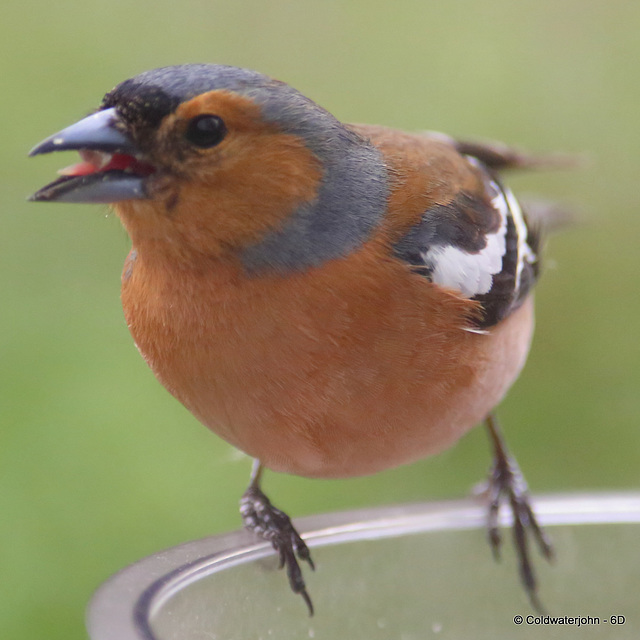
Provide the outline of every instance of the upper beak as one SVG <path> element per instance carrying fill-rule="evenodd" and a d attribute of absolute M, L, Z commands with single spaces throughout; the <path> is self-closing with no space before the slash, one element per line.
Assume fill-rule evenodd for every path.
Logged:
<path fill-rule="evenodd" d="M 28 199 L 34 201 L 90 203 L 111 203 L 123 200 L 145 198 L 144 178 L 154 171 L 154 167 L 139 160 L 140 152 L 129 137 L 118 128 L 118 115 L 113 107 L 95 113 L 51 136 L 33 148 L 29 154 L 31 156 L 65 150 L 78 150 L 84 162 L 65 169 L 62 177 L 39 190 Z"/>

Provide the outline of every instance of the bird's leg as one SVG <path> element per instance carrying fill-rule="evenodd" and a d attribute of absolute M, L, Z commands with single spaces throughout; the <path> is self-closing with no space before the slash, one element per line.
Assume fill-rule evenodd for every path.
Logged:
<path fill-rule="evenodd" d="M 537 597 L 537 582 L 529 555 L 528 536 L 532 535 L 544 557 L 553 560 L 553 548 L 549 538 L 539 525 L 531 506 L 526 482 L 515 459 L 509 454 L 495 416 L 489 413 L 486 422 L 493 448 L 494 458 L 488 481 L 488 531 L 489 541 L 495 558 L 500 559 L 501 536 L 498 524 L 499 509 L 502 502 L 507 500 L 513 516 L 513 535 L 516 552 L 518 557 L 520 577 L 532 606 L 539 612 L 544 611 Z"/>
<path fill-rule="evenodd" d="M 313 570 L 315 567 L 308 548 L 294 527 L 288 515 L 274 506 L 259 487 L 264 468 L 258 459 L 254 460 L 249 486 L 243 495 L 240 502 L 240 511 L 245 528 L 255 533 L 264 540 L 270 542 L 279 555 L 279 568 L 286 567 L 289 583 L 293 592 L 301 595 L 307 605 L 310 617 L 314 614 L 313 604 L 307 592 L 301 569 L 298 563 L 298 559 L 309 563 Z"/>

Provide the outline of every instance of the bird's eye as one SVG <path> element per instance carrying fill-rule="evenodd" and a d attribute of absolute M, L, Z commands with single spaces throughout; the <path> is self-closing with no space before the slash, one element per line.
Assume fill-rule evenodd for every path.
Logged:
<path fill-rule="evenodd" d="M 195 146 L 202 148 L 210 148 L 220 143 L 225 136 L 227 131 L 226 127 L 223 121 L 219 116 L 208 114 L 203 114 L 192 119 L 188 124 L 185 134 L 186 139 Z"/>

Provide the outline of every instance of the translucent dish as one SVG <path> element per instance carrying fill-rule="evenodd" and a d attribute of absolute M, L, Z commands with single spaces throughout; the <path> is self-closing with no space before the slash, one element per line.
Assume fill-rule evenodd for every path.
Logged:
<path fill-rule="evenodd" d="M 302 598 L 291 593 L 271 547 L 242 531 L 183 544 L 144 559 L 119 572 L 100 587 L 88 607 L 87 624 L 91 640 L 263 640 L 276 639 L 385 640 L 537 638 L 640 639 L 640 493 L 603 494 L 546 496 L 534 500 L 534 509 L 554 540 L 557 560 L 550 566 L 539 556 L 535 562 L 546 618 L 532 609 L 519 583 L 510 530 L 504 530 L 502 562 L 494 563 L 485 535 L 485 507 L 475 500 L 414 504 L 338 513 L 300 519 L 295 522 L 312 550 L 317 569 L 304 568 L 308 588 L 317 614 L 309 618 Z M 500 515 L 505 526 L 509 525 L 507 511 Z"/>

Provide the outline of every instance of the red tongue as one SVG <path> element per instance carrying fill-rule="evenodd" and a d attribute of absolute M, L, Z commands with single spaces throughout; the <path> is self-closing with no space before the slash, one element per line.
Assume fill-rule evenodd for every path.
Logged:
<path fill-rule="evenodd" d="M 114 153 L 111 158 L 111 159 L 105 166 L 100 169 L 101 171 L 116 170 L 124 170 L 132 166 L 136 165 L 136 161 L 134 157 L 127 155 L 122 154 Z"/>
<path fill-rule="evenodd" d="M 154 172 L 154 167 L 140 162 L 132 156 L 124 154 L 114 153 L 108 163 L 104 167 L 89 161 L 84 161 L 74 165 L 65 168 L 58 171 L 61 175 L 74 177 L 88 175 L 98 172 L 105 172 L 111 170 L 125 170 L 130 168 L 138 175 L 148 175 Z"/>

